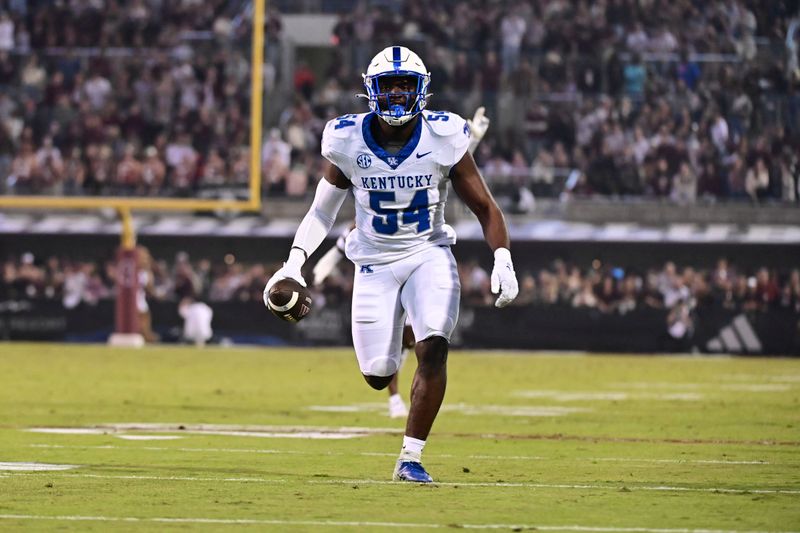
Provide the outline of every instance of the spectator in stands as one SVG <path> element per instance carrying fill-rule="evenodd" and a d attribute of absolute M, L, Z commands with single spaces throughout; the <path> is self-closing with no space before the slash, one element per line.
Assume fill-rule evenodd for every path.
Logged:
<path fill-rule="evenodd" d="M 728 198 L 735 200 L 744 200 L 750 198 L 747 191 L 746 172 L 747 171 L 744 159 L 738 155 L 734 155 L 727 172 L 727 182 L 725 188 L 728 192 Z"/>
<path fill-rule="evenodd" d="M 597 308 L 599 301 L 595 293 L 593 284 L 591 278 L 586 277 L 582 281 L 580 289 L 573 297 L 570 304 L 574 307 L 582 307 Z"/>
<path fill-rule="evenodd" d="M 291 165 L 291 145 L 282 140 L 280 132 L 276 127 L 270 130 L 262 148 L 262 169 L 263 181 L 265 185 L 271 193 L 281 192 L 285 192 L 287 176 Z"/>
<path fill-rule="evenodd" d="M 490 281 L 488 273 L 479 265 L 477 261 L 473 260 L 459 264 L 459 274 L 462 281 L 462 287 L 463 301 L 470 305 L 484 306 L 491 300 L 490 285 Z"/>
<path fill-rule="evenodd" d="M 785 201 L 794 203 L 800 201 L 800 165 L 796 160 L 794 164 L 796 169 L 793 174 L 788 158 L 782 158 L 777 165 L 776 172 L 779 176 L 781 187 L 781 198 Z M 2 150 L 0 147 L 0 154 Z"/>
<path fill-rule="evenodd" d="M 672 179 L 672 189 L 670 195 L 671 199 L 676 203 L 684 205 L 694 203 L 697 195 L 697 178 L 689 162 L 685 161 L 680 164 L 678 173 Z"/>
<path fill-rule="evenodd" d="M 611 313 L 616 311 L 619 304 L 620 296 L 617 287 L 616 281 L 613 275 L 609 273 L 602 276 L 601 281 L 595 288 L 595 295 L 597 299 L 597 308 L 604 313 Z"/>
<path fill-rule="evenodd" d="M 142 183 L 147 195 L 155 195 L 158 191 L 162 189 L 166 175 L 166 166 L 159 156 L 158 150 L 153 146 L 148 146 L 145 150 L 145 159 L 142 166 Z"/>
<path fill-rule="evenodd" d="M 93 111 L 100 111 L 104 109 L 112 94 L 113 89 L 111 83 L 107 78 L 103 76 L 99 70 L 95 70 L 85 82 L 81 90 L 85 94 L 87 101 Z"/>
<path fill-rule="evenodd" d="M 769 191 L 770 179 L 768 170 L 763 157 L 758 157 L 755 161 L 753 166 L 748 169 L 745 178 L 745 189 L 748 195 L 753 201 L 757 202 L 769 196 Z"/>
<path fill-rule="evenodd" d="M 620 284 L 619 299 L 615 310 L 622 315 L 635 310 L 638 306 L 639 302 L 641 279 L 637 276 L 628 273 L 621 281 Z"/>
<path fill-rule="evenodd" d="M 141 194 L 143 191 L 138 188 L 144 183 L 142 177 L 143 169 L 142 165 L 135 156 L 136 147 L 129 143 L 125 148 L 123 158 L 117 165 L 114 177 L 116 189 L 122 193 L 134 193 Z"/>
<path fill-rule="evenodd" d="M 564 167 L 585 174 L 610 154 L 622 178 L 614 187 L 592 181 L 596 193 L 664 195 L 664 188 L 631 187 L 634 176 L 643 175 L 648 156 L 656 161 L 664 156 L 659 145 L 644 143 L 669 138 L 678 151 L 687 151 L 691 171 L 699 177 L 698 196 L 705 199 L 749 198 L 744 175 L 754 159 L 748 152 L 743 176 L 734 175 L 732 189 L 706 177 L 725 177 L 732 162 L 726 159 L 742 141 L 764 136 L 768 145 L 777 136 L 770 126 L 785 126 L 787 150 L 770 154 L 765 160 L 772 178 L 766 198 L 797 199 L 797 173 L 791 159 L 798 150 L 797 112 L 791 90 L 798 83 L 780 61 L 789 15 L 769 3 L 720 1 L 669 4 L 646 2 L 634 7 L 622 0 L 586 4 L 576 0 L 518 5 L 506 0 L 489 7 L 459 2 L 452 13 L 442 6 L 405 2 L 394 6 L 405 14 L 405 24 L 396 24 L 394 12 L 362 6 L 341 16 L 334 32 L 338 62 L 329 75 L 303 68 L 281 73 L 282 21 L 276 7 L 269 7 L 265 27 L 267 80 L 291 81 L 296 73 L 300 89 L 286 96 L 277 82 L 270 92 L 266 127 L 278 126 L 295 151 L 291 161 L 306 169 L 316 166 L 318 130 L 350 99 L 321 94 L 312 78 L 334 85 L 346 96 L 353 88 L 336 79 L 371 56 L 376 35 L 394 42 L 405 37 L 427 41 L 432 58 L 439 54 L 452 80 L 437 95 L 440 103 L 452 99 L 466 111 L 478 105 L 470 98 L 478 79 L 494 125 L 479 157 L 504 159 L 520 148 L 526 160 L 533 161 L 541 144 L 555 154 L 552 144 L 562 142 L 568 155 Z M 86 158 L 87 179 L 65 175 L 54 180 L 71 181 L 76 193 L 105 194 L 114 192 L 114 176 L 129 142 L 136 147 L 136 160 L 142 147 L 154 145 L 162 155 L 183 131 L 197 156 L 194 165 L 169 165 L 167 177 L 156 184 L 135 188 L 152 195 L 188 193 L 205 184 L 217 185 L 220 174 L 201 167 L 215 152 L 231 175 L 243 176 L 238 160 L 246 143 L 249 70 L 246 42 L 249 14 L 222 0 L 208 0 L 200 9 L 182 2 L 136 2 L 110 4 L 106 10 L 80 4 L 25 4 L 25 15 L 14 5 L 0 17 L 0 85 L 23 89 L 0 92 L 0 122 L 4 122 L 14 151 L 11 160 L 22 151 L 25 140 L 36 154 L 48 135 L 65 158 L 76 146 Z M 109 61 L 92 50 L 147 45 L 147 51 Z M 59 184 L 49 178 L 27 181 L 30 192 L 59 191 Z M 587 109 L 604 108 L 587 129 L 581 121 L 589 113 L 572 113 L 581 101 Z M 619 135 L 636 139 L 634 150 L 620 150 Z M 41 54 L 44 47 L 62 47 L 66 52 L 56 57 Z M 534 103 L 535 117 L 524 118 L 533 95 L 546 103 Z M 779 62 L 756 63 L 759 49 Z M 680 164 L 670 161 L 668 175 L 677 179 Z M 183 30 L 196 30 L 189 46 Z M 506 102 L 522 103 L 522 113 Z M 692 142 L 714 149 L 692 149 Z M 23 138 L 20 132 L 30 128 L 33 135 Z M 502 147 L 502 154 L 492 153 L 491 146 Z M 50 122 L 58 123 L 58 132 L 50 131 Z M 211 170 L 222 168 L 217 159 Z"/>
<path fill-rule="evenodd" d="M 634 53 L 641 53 L 645 51 L 648 46 L 648 36 L 641 22 L 637 20 L 634 24 L 632 29 L 628 32 L 625 38 L 625 45 L 628 50 Z"/>
<path fill-rule="evenodd" d="M 623 74 L 625 81 L 625 91 L 628 96 L 635 100 L 640 100 L 643 98 L 647 79 L 647 70 L 642 61 L 642 57 L 638 54 L 634 54 L 632 62 L 624 67 Z"/>
<path fill-rule="evenodd" d="M 688 301 L 682 300 L 670 309 L 667 318 L 667 341 L 665 345 L 665 351 L 682 353 L 690 351 L 692 338 L 695 326 L 692 311 L 692 304 Z"/>
<path fill-rule="evenodd" d="M 526 21 L 521 14 L 521 7 L 518 5 L 513 5 L 502 19 L 500 25 L 500 32 L 502 43 L 502 65 L 503 71 L 506 76 L 518 69 L 520 62 L 520 52 L 523 38 L 525 34 L 527 27 Z"/>
<path fill-rule="evenodd" d="M 539 272 L 538 282 L 539 290 L 537 303 L 541 305 L 555 305 L 559 300 L 560 294 L 558 280 L 555 274 L 547 270 L 543 270 Z"/>
<path fill-rule="evenodd" d="M 800 314 L 800 269 L 795 268 L 791 272 L 788 280 L 781 292 L 780 302 L 779 303 L 782 308 L 792 311 L 796 314 Z"/>
<path fill-rule="evenodd" d="M 7 12 L 3 11 L 0 11 L 0 52 L 7 52 L 13 49 L 15 44 L 14 41 L 14 30 L 15 26 L 14 22 Z"/>
<path fill-rule="evenodd" d="M 760 302 L 760 308 L 765 311 L 777 303 L 780 293 L 780 289 L 774 275 L 766 268 L 760 268 L 756 274 L 755 298 Z"/>
<path fill-rule="evenodd" d="M 520 289 L 517 298 L 513 301 L 511 305 L 518 306 L 525 306 L 533 304 L 536 300 L 536 290 L 537 290 L 535 277 L 530 272 L 524 272 L 520 277 Z"/>
<path fill-rule="evenodd" d="M 721 173 L 713 162 L 708 161 L 704 164 L 702 172 L 698 178 L 697 195 L 703 199 L 710 200 L 721 197 L 725 194 L 726 188 Z"/>
<path fill-rule="evenodd" d="M 30 194 L 37 188 L 38 172 L 38 168 L 32 142 L 23 140 L 20 150 L 12 161 L 9 174 L 7 180 L 7 189 L 18 194 Z"/>
<path fill-rule="evenodd" d="M 184 319 L 183 330 L 183 338 L 185 342 L 188 342 L 198 347 L 203 347 L 213 336 L 212 322 L 213 318 L 213 310 L 204 302 L 190 297 L 186 297 L 181 300 L 178 310 L 180 315 Z"/>
<path fill-rule="evenodd" d="M 688 50 L 684 48 L 681 50 L 680 57 L 680 61 L 677 68 L 676 74 L 678 78 L 690 91 L 694 91 L 697 87 L 698 82 L 701 76 L 701 70 L 699 64 L 695 61 L 689 58 Z"/>
<path fill-rule="evenodd" d="M 718 108 L 714 113 L 714 118 L 712 122 L 710 135 L 713 143 L 720 154 L 727 154 L 727 146 L 729 139 L 729 129 L 727 121 L 721 111 Z"/>

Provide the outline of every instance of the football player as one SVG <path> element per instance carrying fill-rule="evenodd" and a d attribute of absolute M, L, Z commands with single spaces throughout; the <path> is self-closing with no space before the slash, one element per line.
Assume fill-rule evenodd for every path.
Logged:
<path fill-rule="evenodd" d="M 407 319 L 402 336 L 402 351 L 398 369 L 387 388 L 389 396 L 388 403 L 388 414 L 390 418 L 405 418 L 408 413 L 407 408 L 399 392 L 399 370 L 406 359 L 410 350 L 414 350 L 415 340 L 412 327 Z M 355 228 L 355 222 L 339 236 L 334 246 L 319 259 L 313 270 L 313 285 L 318 286 L 331 274 L 338 264 L 345 256 L 345 243 L 347 235 Z M 487 131 L 490 121 L 485 115 L 485 107 L 479 107 L 472 118 L 466 121 L 470 129 L 470 144 L 467 151 L 473 155 L 475 150 Z M 453 245 L 456 237 L 455 230 L 445 223 L 444 230 L 452 233 Z"/>
<path fill-rule="evenodd" d="M 414 331 L 417 366 L 412 383 L 410 405 L 402 448 L 393 473 L 394 480 L 427 483 L 433 480 L 421 464 L 422 452 L 446 391 L 448 344 L 459 314 L 460 286 L 455 260 L 449 247 L 455 241 L 444 229 L 444 208 L 449 184 L 480 221 L 486 241 L 495 254 L 490 289 L 498 296 L 495 305 L 502 308 L 516 298 L 518 287 L 509 249 L 510 243 L 505 219 L 469 153 L 470 129 L 463 117 L 444 111 L 426 111 L 430 75 L 418 55 L 403 46 L 391 46 L 376 54 L 363 77 L 370 112 L 344 115 L 328 122 L 322 136 L 322 155 L 330 162 L 317 187 L 313 203 L 298 228 L 286 262 L 267 283 L 264 296 L 276 281 L 290 277 L 305 286 L 300 270 L 310 254 L 317 249 L 330 230 L 349 189 L 354 191 L 357 227 L 346 238 L 345 255 L 355 264 L 352 310 L 352 336 L 360 370 L 368 384 L 379 391 L 387 387 L 400 366 L 402 330 L 407 315 Z"/>

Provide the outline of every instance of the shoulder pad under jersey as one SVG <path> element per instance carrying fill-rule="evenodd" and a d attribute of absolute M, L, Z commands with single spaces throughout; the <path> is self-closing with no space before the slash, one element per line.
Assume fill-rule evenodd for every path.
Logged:
<path fill-rule="evenodd" d="M 460 161 L 468 149 L 470 140 L 470 130 L 468 125 L 462 117 L 454 113 L 439 111 L 424 111 L 423 115 L 433 137 L 437 138 L 442 147 L 439 151 L 437 157 L 441 165 L 447 168 L 451 167 Z"/>
<path fill-rule="evenodd" d="M 360 134 L 360 125 L 363 114 L 349 114 L 337 117 L 327 122 L 323 132 L 323 138 L 328 137 L 335 139 L 347 139 L 356 134 Z"/>
<path fill-rule="evenodd" d="M 426 121 L 435 135 L 445 137 L 458 134 L 469 136 L 469 129 L 464 119 L 457 114 L 445 111 L 423 111 L 423 116 Z"/>
<path fill-rule="evenodd" d="M 324 157 L 332 162 L 347 174 L 349 170 L 348 157 L 349 152 L 348 148 L 357 140 L 357 136 L 361 136 L 361 123 L 365 114 L 348 114 L 336 118 L 329 121 L 324 128 L 321 141 L 321 152 Z"/>

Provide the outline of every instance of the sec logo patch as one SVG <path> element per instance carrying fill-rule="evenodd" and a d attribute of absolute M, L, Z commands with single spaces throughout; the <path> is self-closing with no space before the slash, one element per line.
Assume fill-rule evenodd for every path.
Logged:
<path fill-rule="evenodd" d="M 371 158 L 368 154 L 362 153 L 357 157 L 356 161 L 359 167 L 363 169 L 370 167 L 372 162 Z"/>

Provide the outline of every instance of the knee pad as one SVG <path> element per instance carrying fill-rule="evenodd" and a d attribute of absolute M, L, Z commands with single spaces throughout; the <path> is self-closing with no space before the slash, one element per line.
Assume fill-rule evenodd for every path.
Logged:
<path fill-rule="evenodd" d="M 396 360 L 392 358 L 383 356 L 384 357 L 378 357 L 372 358 L 369 362 L 369 367 L 365 373 L 365 375 L 377 376 L 380 377 L 392 376 L 398 371 L 398 364 Z"/>

